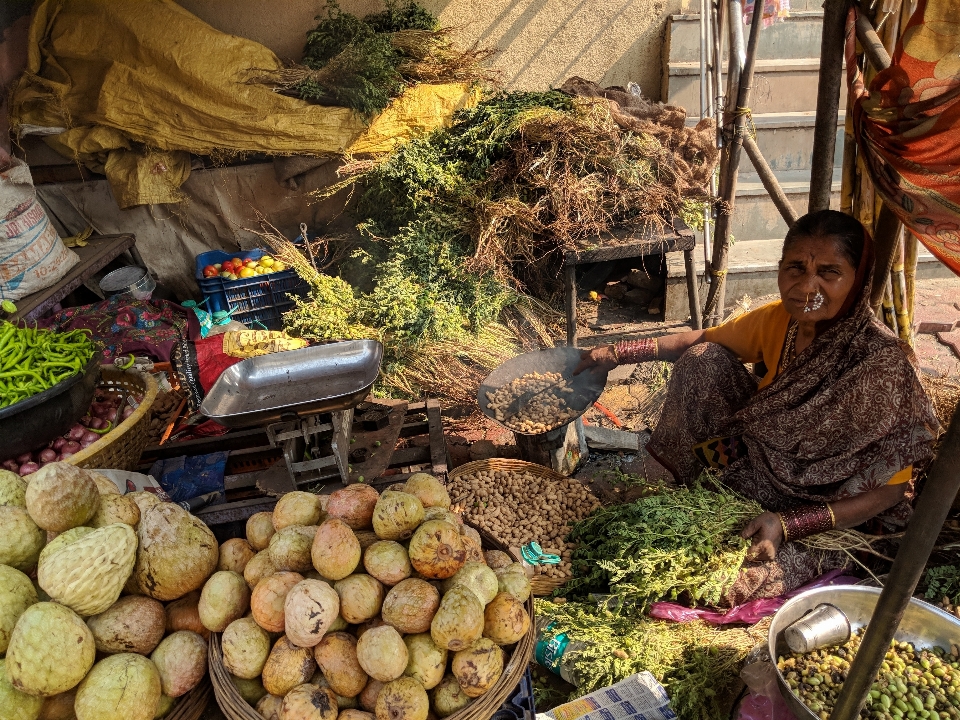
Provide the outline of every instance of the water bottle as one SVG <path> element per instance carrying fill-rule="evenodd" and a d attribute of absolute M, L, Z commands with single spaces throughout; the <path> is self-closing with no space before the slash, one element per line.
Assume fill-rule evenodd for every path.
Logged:
<path fill-rule="evenodd" d="M 572 639 L 565 633 L 550 637 L 549 631 L 555 623 L 546 618 L 540 618 L 536 621 L 537 637 L 534 653 L 535 661 L 574 686 L 579 686 L 575 670 L 573 657 L 575 653 L 588 647 L 589 643 Z"/>

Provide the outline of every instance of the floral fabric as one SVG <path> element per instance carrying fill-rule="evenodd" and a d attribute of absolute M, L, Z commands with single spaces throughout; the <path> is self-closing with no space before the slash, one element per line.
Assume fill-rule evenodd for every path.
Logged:
<path fill-rule="evenodd" d="M 891 67 L 877 74 L 867 90 L 856 64 L 855 9 L 851 7 L 847 22 L 846 45 L 846 65 L 853 110 L 854 132 L 859 149 L 875 187 L 890 208 L 926 248 L 954 272 L 960 275 L 960 3 L 955 0 L 920 0 L 894 52 Z"/>

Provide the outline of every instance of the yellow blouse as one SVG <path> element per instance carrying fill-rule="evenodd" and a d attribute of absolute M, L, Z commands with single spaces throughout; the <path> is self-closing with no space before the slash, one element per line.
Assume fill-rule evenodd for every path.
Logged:
<path fill-rule="evenodd" d="M 781 300 L 777 300 L 719 326 L 706 329 L 703 336 L 706 341 L 716 343 L 726 348 L 738 356 L 742 362 L 749 363 L 763 362 L 766 368 L 766 373 L 760 381 L 758 389 L 766 387 L 776 378 L 790 320 L 790 316 L 783 306 Z M 899 484 L 909 481 L 912 476 L 912 466 L 908 466 L 895 474 L 887 484 Z"/>

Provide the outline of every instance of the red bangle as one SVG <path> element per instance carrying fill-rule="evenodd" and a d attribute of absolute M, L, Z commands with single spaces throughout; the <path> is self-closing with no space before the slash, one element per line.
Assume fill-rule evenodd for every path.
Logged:
<path fill-rule="evenodd" d="M 620 341 L 614 345 L 615 353 L 619 363 L 626 364 L 632 364 L 649 361 L 656 360 L 658 355 L 658 342 L 656 338 L 646 338 L 646 339 L 627 341 Z"/>
<path fill-rule="evenodd" d="M 784 542 L 790 542 L 833 529 L 835 525 L 835 517 L 828 503 L 813 505 L 803 506 L 778 513 L 784 533 Z"/>

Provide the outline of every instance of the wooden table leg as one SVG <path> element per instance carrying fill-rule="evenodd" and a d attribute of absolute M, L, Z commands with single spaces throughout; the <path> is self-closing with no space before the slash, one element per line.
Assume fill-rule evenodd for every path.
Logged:
<path fill-rule="evenodd" d="M 695 262 L 693 256 L 693 250 L 684 250 L 684 256 L 688 296 L 691 321 L 695 330 L 702 329 L 702 319 Z"/>
<path fill-rule="evenodd" d="M 577 296 L 576 273 L 576 263 L 570 257 L 566 258 L 564 267 L 565 271 L 565 299 L 567 342 L 568 347 L 576 347 L 577 341 L 577 328 L 576 324 L 577 316 Z"/>

